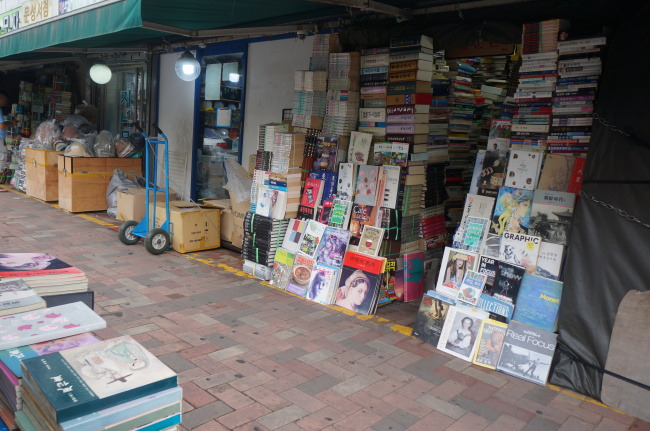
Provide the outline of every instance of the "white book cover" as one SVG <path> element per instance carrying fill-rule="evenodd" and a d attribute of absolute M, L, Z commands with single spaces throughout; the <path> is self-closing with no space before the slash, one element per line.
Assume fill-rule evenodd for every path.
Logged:
<path fill-rule="evenodd" d="M 472 306 L 477 306 L 478 302 L 487 280 L 487 275 L 474 271 L 469 270 L 465 276 L 461 284 L 457 299 Z"/>
<path fill-rule="evenodd" d="M 461 226 L 464 226 L 468 217 L 487 218 L 489 219 L 492 215 L 495 202 L 495 198 L 493 197 L 474 194 L 468 194 L 466 198 L 461 222 Z"/>
<path fill-rule="evenodd" d="M 373 256 L 378 256 L 383 238 L 384 237 L 385 229 L 378 227 L 364 225 L 357 250 L 360 253 L 367 254 Z"/>
<path fill-rule="evenodd" d="M 255 213 L 262 216 L 267 217 L 271 217 L 272 213 L 272 201 L 274 193 L 273 192 L 275 191 L 266 186 L 258 186 L 257 204 L 255 208 Z"/>
<path fill-rule="evenodd" d="M 535 275 L 554 280 L 559 280 L 563 261 L 564 249 L 564 245 L 550 243 L 548 242 L 542 241 L 539 251 Z"/>
<path fill-rule="evenodd" d="M 504 186 L 517 188 L 527 190 L 534 190 L 537 184 L 539 177 L 543 155 L 538 152 L 519 150 L 511 150 L 508 165 L 508 172 L 504 182 Z"/>
<path fill-rule="evenodd" d="M 348 149 L 348 162 L 358 164 L 364 165 L 368 163 L 369 154 L 372 141 L 372 134 L 354 131 L 352 131 L 350 137 Z"/>
<path fill-rule="evenodd" d="M 536 269 L 537 260 L 541 243 L 542 242 L 540 237 L 529 235 L 510 232 L 504 232 L 501 240 L 499 256 L 499 260 L 523 267 L 525 268 L 527 273 L 534 274 Z"/>
<path fill-rule="evenodd" d="M 377 166 L 365 165 L 360 165 L 355 192 L 354 203 L 362 205 L 377 206 L 377 201 L 378 184 L 382 168 Z"/>
<path fill-rule="evenodd" d="M 489 313 L 485 311 L 467 306 L 457 305 L 451 305 L 448 310 L 438 343 L 437 348 L 454 356 L 465 360 L 471 362 L 475 354 L 480 329 L 483 321 L 489 318 Z"/>
<path fill-rule="evenodd" d="M 309 220 L 301 239 L 299 248 L 299 252 L 309 256 L 309 257 L 314 258 L 317 252 L 327 226 L 314 220 Z"/>
<path fill-rule="evenodd" d="M 383 166 L 385 182 L 382 196 L 381 207 L 386 208 L 396 209 L 399 191 L 401 166 Z"/>
<path fill-rule="evenodd" d="M 436 291 L 451 298 L 456 299 L 460 290 L 461 283 L 468 271 L 473 270 L 477 270 L 478 266 L 478 254 L 463 250 L 445 247 L 441 267 L 436 286 Z"/>
<path fill-rule="evenodd" d="M 45 308 L 45 303 L 43 299 L 21 279 L 17 279 L 0 281 L 0 315 L 15 314 L 15 309 L 19 307 L 24 311 L 41 308 Z"/>
<path fill-rule="evenodd" d="M 356 165 L 353 163 L 340 163 L 339 168 L 339 173 L 337 187 L 337 195 L 340 197 L 347 197 L 351 198 L 354 194 L 356 186 Z"/>

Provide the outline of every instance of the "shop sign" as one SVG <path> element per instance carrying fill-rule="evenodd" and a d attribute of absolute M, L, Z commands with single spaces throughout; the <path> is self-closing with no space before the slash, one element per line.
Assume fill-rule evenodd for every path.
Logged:
<path fill-rule="evenodd" d="M 80 9 L 93 5 L 107 1 L 108 0 L 58 0 L 58 14 L 60 15 Z"/>
<path fill-rule="evenodd" d="M 21 19 L 22 17 L 22 27 L 28 26 L 55 16 L 59 13 L 55 5 L 57 0 L 30 0 L 22 4 Z"/>
<path fill-rule="evenodd" d="M 0 34 L 4 34 L 17 29 L 20 27 L 20 8 L 17 8 L 0 14 Z"/>

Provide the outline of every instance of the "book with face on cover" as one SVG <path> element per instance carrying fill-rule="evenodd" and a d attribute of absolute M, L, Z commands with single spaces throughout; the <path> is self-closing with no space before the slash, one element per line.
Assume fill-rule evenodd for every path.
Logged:
<path fill-rule="evenodd" d="M 380 291 L 386 263 L 386 258 L 370 256 L 348 250 L 345 255 L 344 262 L 339 281 L 339 286 L 336 292 L 335 304 L 353 311 L 360 314 L 373 314 L 376 308 L 378 296 Z"/>
<path fill-rule="evenodd" d="M 31 390 L 44 400 L 41 410 L 50 421 L 54 423 L 70 420 L 107 408 L 178 386 L 176 373 L 149 352 L 130 336 L 122 336 L 22 361 L 23 374 Z"/>
<path fill-rule="evenodd" d="M 482 323 L 477 346 L 476 353 L 473 359 L 473 363 L 491 369 L 496 369 L 503 344 L 508 325 L 493 319 L 486 319 Z"/>
<path fill-rule="evenodd" d="M 315 256 L 318 263 L 321 263 L 335 267 L 339 267 L 342 265 L 344 256 L 350 239 L 350 233 L 348 230 L 330 227 L 326 227 L 317 252 Z"/>
<path fill-rule="evenodd" d="M 479 309 L 461 305 L 452 305 L 449 309 L 437 346 L 438 349 L 457 357 L 465 360 L 471 362 L 475 354 L 479 332 L 482 322 L 488 318 L 488 313 Z"/>
<path fill-rule="evenodd" d="M 367 254 L 373 256 L 377 256 L 379 252 L 384 235 L 385 229 L 378 227 L 364 225 L 360 239 L 357 251 L 361 253 Z"/>
<path fill-rule="evenodd" d="M 30 279 L 38 277 L 49 278 L 71 277 L 80 275 L 84 275 L 83 271 L 68 264 L 47 253 L 0 253 L 0 279 L 17 277 L 22 278 L 27 284 L 31 286 Z"/>
<path fill-rule="evenodd" d="M 455 300 L 434 291 L 429 291 L 423 296 L 413 328 L 412 335 L 434 346 L 437 346 L 448 311 L 449 307 L 456 304 Z"/>
<path fill-rule="evenodd" d="M 281 247 L 289 252 L 294 253 L 298 252 L 300 242 L 303 234 L 308 222 L 303 220 L 291 219 L 288 224 L 287 230 L 286 230 L 283 242 Z"/>
<path fill-rule="evenodd" d="M 443 255 L 442 264 L 439 274 L 436 286 L 436 291 L 451 298 L 456 299 L 458 295 L 462 281 L 466 274 L 470 270 L 475 270 L 478 264 L 478 255 L 474 253 L 463 250 L 446 247 Z"/>
<path fill-rule="evenodd" d="M 308 288 L 306 294 L 306 298 L 315 302 L 327 305 L 332 303 L 338 280 L 338 273 L 340 269 L 323 263 L 318 263 L 313 269 Z"/>
<path fill-rule="evenodd" d="M 302 236 L 299 248 L 299 252 L 311 257 L 315 257 L 327 226 L 314 220 L 309 220 L 306 228 Z"/>
<path fill-rule="evenodd" d="M 368 159 L 372 142 L 372 134 L 354 131 L 352 131 L 350 137 L 348 149 L 348 162 L 360 165 L 364 165 L 368 163 Z"/>
<path fill-rule="evenodd" d="M 291 270 L 294 259 L 294 253 L 282 248 L 281 248 L 276 252 L 270 284 L 281 289 L 286 289 L 291 276 Z"/>
<path fill-rule="evenodd" d="M 0 281 L 0 316 L 19 313 L 33 310 L 41 308 L 45 308 L 46 305 L 44 300 L 21 279 L 15 279 L 11 280 Z"/>

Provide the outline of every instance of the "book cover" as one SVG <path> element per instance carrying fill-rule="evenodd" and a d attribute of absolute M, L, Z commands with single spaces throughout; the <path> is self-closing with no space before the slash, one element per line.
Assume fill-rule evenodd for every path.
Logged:
<path fill-rule="evenodd" d="M 559 280 L 561 272 L 564 252 L 564 246 L 559 244 L 555 244 L 542 241 L 539 251 L 536 267 L 535 275 L 554 280 Z"/>
<path fill-rule="evenodd" d="M 348 228 L 352 207 L 352 203 L 350 200 L 335 198 L 333 201 L 329 220 L 328 225 L 332 227 L 344 229 Z"/>
<path fill-rule="evenodd" d="M 348 162 L 361 165 L 366 165 L 368 162 L 369 153 L 372 142 L 372 134 L 354 131 L 351 131 L 348 149 Z"/>
<path fill-rule="evenodd" d="M 491 233 L 501 235 L 505 232 L 522 233 L 527 235 L 530 224 L 530 217 L 534 193 L 532 190 L 526 190 L 508 187 L 501 187 L 499 190 L 492 219 Z"/>
<path fill-rule="evenodd" d="M 360 314 L 369 314 L 373 313 L 376 306 L 376 302 L 381 285 L 386 263 L 386 259 L 382 257 L 374 257 L 351 251 L 347 251 L 345 256 L 335 300 L 335 304 L 353 311 Z"/>
<path fill-rule="evenodd" d="M 100 341 L 90 333 L 81 334 L 33 344 L 4 350 L 0 351 L 0 359 L 11 371 L 16 377 L 21 378 L 23 377 L 21 365 L 21 361 L 25 359 L 49 354 L 68 349 Z"/>
<path fill-rule="evenodd" d="M 515 304 L 518 293 L 525 271 L 523 267 L 518 266 L 505 262 L 501 261 L 498 266 L 494 282 L 491 289 L 484 291 L 486 294 L 504 302 Z"/>
<path fill-rule="evenodd" d="M 482 255 L 497 259 L 499 258 L 500 246 L 501 241 L 502 237 L 500 235 L 489 233 L 488 234 L 481 248 L 480 253 Z"/>
<path fill-rule="evenodd" d="M 575 161 L 573 169 L 567 191 L 576 194 L 576 197 L 580 193 L 584 177 L 584 170 L 586 163 L 586 157 L 578 157 Z M 0 277 L 2 274 L 0 271 Z"/>
<path fill-rule="evenodd" d="M 556 244 L 567 245 L 570 237 L 574 209 L 575 197 L 574 193 L 544 190 L 536 190 L 534 194 L 533 202 L 530 219 L 530 226 L 529 233 L 540 237 L 543 241 Z"/>
<path fill-rule="evenodd" d="M 288 224 L 283 241 L 282 246 L 284 249 L 291 253 L 295 253 L 298 252 L 301 239 L 308 222 L 303 220 L 291 219 Z"/>
<path fill-rule="evenodd" d="M 472 194 L 467 194 L 465 202 L 461 222 L 461 226 L 464 226 L 468 217 L 487 218 L 491 218 L 495 202 L 495 198 L 487 196 Z"/>
<path fill-rule="evenodd" d="M 551 153 L 546 155 L 539 182 L 537 188 L 541 190 L 550 190 L 554 191 L 567 192 L 576 159 L 575 157 Z"/>
<path fill-rule="evenodd" d="M 535 190 L 539 177 L 542 159 L 543 155 L 538 152 L 521 150 L 511 150 L 508 165 L 508 172 L 503 186 L 517 188 L 527 190 Z"/>
<path fill-rule="evenodd" d="M 475 270 L 478 264 L 478 255 L 468 251 L 445 247 L 442 262 L 442 266 L 438 278 L 436 286 L 436 291 L 455 299 L 458 295 L 462 281 L 468 270 Z"/>
<path fill-rule="evenodd" d="M 404 302 L 407 302 L 420 299 L 424 292 L 424 283 L 425 279 L 424 268 L 424 252 L 418 252 L 416 253 L 404 253 L 402 257 L 403 261 L 403 292 L 404 290 L 403 297 Z"/>
<path fill-rule="evenodd" d="M 45 308 L 45 301 L 21 279 L 0 281 L 0 316 L 38 309 Z"/>
<path fill-rule="evenodd" d="M 379 305 L 384 303 L 388 303 L 398 299 L 395 287 L 396 283 L 397 259 L 387 259 L 382 284 L 380 291 L 379 298 Z"/>
<path fill-rule="evenodd" d="M 339 163 L 339 173 L 337 183 L 337 197 L 346 197 L 352 200 L 352 198 L 356 189 L 356 164 L 352 163 Z"/>
<path fill-rule="evenodd" d="M 502 236 L 500 248 L 499 259 L 504 262 L 523 267 L 529 273 L 534 274 L 540 247 L 542 241 L 540 237 L 529 235 L 506 232 Z"/>
<path fill-rule="evenodd" d="M 316 156 L 313 165 L 313 169 L 333 172 L 336 168 L 337 164 L 338 140 L 327 137 L 319 136 L 317 140 L 316 149 Z"/>
<path fill-rule="evenodd" d="M 465 360 L 471 362 L 474 356 L 477 344 L 478 333 L 481 327 L 482 321 L 488 318 L 488 313 L 482 310 L 458 305 L 449 306 L 448 314 L 442 329 L 437 348 L 454 356 Z"/>
<path fill-rule="evenodd" d="M 331 216 L 332 206 L 333 208 L 333 200 L 325 200 L 319 210 L 318 215 L 318 220 L 319 222 L 324 224 L 328 224 Z"/>
<path fill-rule="evenodd" d="M 318 179 L 306 178 L 303 193 L 300 204 L 305 207 L 311 208 L 315 209 L 320 203 L 323 191 L 323 181 Z"/>
<path fill-rule="evenodd" d="M 285 290 L 298 295 L 304 297 L 307 290 L 312 273 L 313 268 L 316 264 L 316 261 L 310 257 L 299 253 L 294 255 L 294 261 L 291 270 L 291 278 Z"/>
<path fill-rule="evenodd" d="M 377 256 L 379 252 L 384 235 L 385 230 L 384 228 L 365 225 L 364 224 L 357 250 L 359 253 L 363 253 L 372 256 Z"/>
<path fill-rule="evenodd" d="M 486 151 L 484 150 L 479 150 L 476 156 L 475 162 L 470 184 L 469 193 L 474 195 L 478 193 L 478 189 L 481 183 L 481 178 L 483 167 L 484 160 Z"/>
<path fill-rule="evenodd" d="M 400 184 L 401 168 L 400 166 L 383 166 L 384 177 L 385 181 L 384 185 L 383 194 L 380 201 L 380 207 L 387 208 L 396 209 L 398 200 Z"/>
<path fill-rule="evenodd" d="M 359 243 L 363 228 L 366 225 L 375 226 L 377 219 L 377 206 L 362 205 L 357 203 L 352 204 L 352 208 L 349 226 L 349 229 L 351 233 L 351 244 L 357 246 Z"/>
<path fill-rule="evenodd" d="M 476 306 L 487 280 L 487 276 L 481 273 L 475 271 L 469 270 L 464 277 L 459 290 L 457 298 L 460 301 L 472 306 Z"/>
<path fill-rule="evenodd" d="M 503 346 L 508 325 L 493 319 L 487 319 L 482 322 L 476 352 L 473 363 L 488 368 L 495 370 L 498 364 L 498 360 Z"/>
<path fill-rule="evenodd" d="M 270 284 L 281 289 L 286 289 L 291 276 L 291 270 L 294 259 L 294 253 L 282 248 L 281 248 L 276 251 L 272 274 Z"/>
<path fill-rule="evenodd" d="M 0 256 L 0 278 L 11 278 L 15 277 L 19 278 L 49 276 L 65 274 L 83 274 L 83 271 L 68 264 L 47 253 L 2 253 Z"/>
<path fill-rule="evenodd" d="M 476 185 L 479 190 L 484 189 L 491 189 L 495 190 L 504 184 L 504 182 L 506 171 L 506 157 L 497 151 L 486 151 L 483 160 L 482 168 L 477 177 L 477 181 Z"/>
<path fill-rule="evenodd" d="M 469 216 L 465 221 L 462 238 L 458 247 L 458 248 L 472 252 L 477 253 L 479 252 L 487 236 L 491 221 L 487 218 L 480 218 Z"/>
<path fill-rule="evenodd" d="M 0 349 L 7 349 L 79 334 L 107 327 L 106 322 L 82 302 L 68 304 L 26 312 L 0 318 Z"/>
<path fill-rule="evenodd" d="M 378 184 L 382 168 L 380 167 L 368 165 L 360 165 L 358 168 L 358 175 L 355 193 L 354 202 L 357 204 L 375 206 L 377 205 Z"/>
<path fill-rule="evenodd" d="M 332 200 L 336 194 L 336 190 L 338 181 L 338 174 L 334 172 L 319 170 L 312 170 L 309 174 L 309 178 L 316 179 L 323 181 L 322 186 L 323 190 L 321 194 L 321 198 L 317 205 L 322 205 L 327 200 Z"/>
<path fill-rule="evenodd" d="M 332 303 L 335 289 L 337 285 L 339 268 L 338 268 L 325 264 L 319 262 L 313 269 L 306 295 L 306 298 L 315 302 L 327 305 Z"/>
<path fill-rule="evenodd" d="M 487 148 L 491 151 L 496 151 L 504 156 L 508 152 L 510 145 L 510 140 L 512 124 L 512 119 L 495 119 L 497 118 L 491 120 L 490 128 L 489 130 Z"/>
<path fill-rule="evenodd" d="M 123 336 L 82 346 L 40 357 L 27 359 L 22 362 L 24 376 L 31 387 L 47 401 L 43 406 L 48 416 L 56 422 L 61 422 L 72 419 L 177 386 L 177 374 L 149 352 L 130 336 Z"/>
<path fill-rule="evenodd" d="M 446 296 L 433 291 L 429 291 L 423 296 L 416 318 L 413 328 L 412 335 L 434 346 L 437 346 L 448 311 L 450 306 L 455 305 L 456 301 Z"/>
<path fill-rule="evenodd" d="M 556 345 L 557 334 L 537 329 L 528 325 L 513 320 L 509 324 L 504 341 L 504 345 L 497 366 L 497 370 L 516 377 L 541 385 L 545 385 L 547 380 Z"/>
<path fill-rule="evenodd" d="M 315 257 L 327 226 L 314 220 L 309 220 L 301 239 L 299 247 L 299 252 L 311 257 Z"/>
<path fill-rule="evenodd" d="M 563 283 L 559 281 L 533 275 L 525 274 L 522 281 L 517 298 L 514 313 L 512 318 L 517 321 L 551 333 L 555 330 L 562 292 Z"/>
<path fill-rule="evenodd" d="M 477 271 L 482 274 L 486 275 L 487 279 L 486 280 L 485 287 L 489 290 L 493 286 L 499 262 L 498 258 L 494 258 L 486 255 L 480 255 Z"/>
<path fill-rule="evenodd" d="M 350 238 L 351 233 L 347 230 L 328 226 L 325 229 L 317 251 L 315 257 L 318 262 L 338 268 L 342 266 L 344 257 Z"/>

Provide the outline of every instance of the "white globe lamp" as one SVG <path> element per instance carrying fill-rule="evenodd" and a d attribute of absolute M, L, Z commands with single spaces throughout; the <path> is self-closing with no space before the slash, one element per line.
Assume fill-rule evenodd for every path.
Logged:
<path fill-rule="evenodd" d="M 108 83 L 111 79 L 112 75 L 112 71 L 106 64 L 102 63 L 96 63 L 90 68 L 89 72 L 91 80 L 94 82 L 101 85 Z"/>
<path fill-rule="evenodd" d="M 175 71 L 179 78 L 185 81 L 192 81 L 196 79 L 200 75 L 201 69 L 200 63 L 196 59 L 192 53 L 187 49 L 176 62 L 175 65 Z"/>

